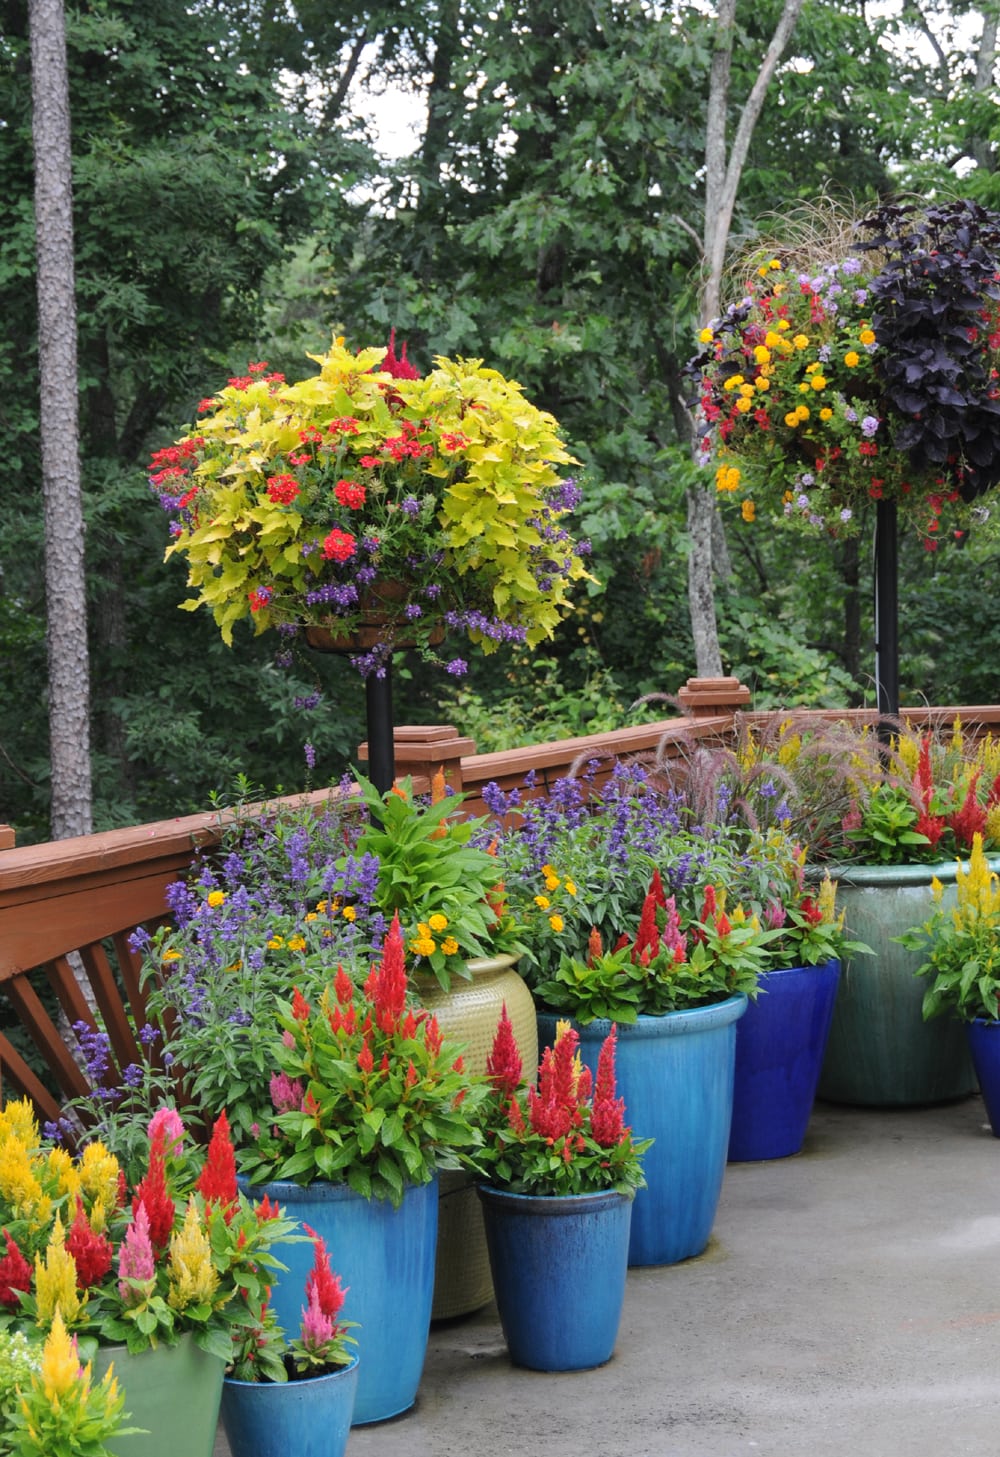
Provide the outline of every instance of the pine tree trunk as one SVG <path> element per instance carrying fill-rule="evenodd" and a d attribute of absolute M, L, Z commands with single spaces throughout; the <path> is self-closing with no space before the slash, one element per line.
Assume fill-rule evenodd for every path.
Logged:
<path fill-rule="evenodd" d="M 53 839 L 88 833 L 93 828 L 89 728 L 89 671 L 84 564 L 84 530 L 80 473 L 77 392 L 77 355 L 70 126 L 65 24 L 62 0 L 29 0 L 29 21 L 31 41 L 39 350 L 41 468 L 45 517 L 48 674 Z"/>

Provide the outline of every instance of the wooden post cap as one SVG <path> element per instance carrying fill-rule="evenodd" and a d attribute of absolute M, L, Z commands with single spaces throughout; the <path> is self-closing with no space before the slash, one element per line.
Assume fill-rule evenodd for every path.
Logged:
<path fill-rule="evenodd" d="M 688 678 L 687 684 L 678 691 L 677 699 L 683 710 L 698 718 L 734 712 L 750 705 L 750 690 L 733 677 L 715 678 L 695 678 Z"/>

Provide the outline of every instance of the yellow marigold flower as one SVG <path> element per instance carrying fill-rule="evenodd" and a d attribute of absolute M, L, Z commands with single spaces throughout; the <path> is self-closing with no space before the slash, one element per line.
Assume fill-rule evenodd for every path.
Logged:
<path fill-rule="evenodd" d="M 307 945 L 305 938 L 300 935 L 296 935 L 288 940 L 287 945 L 287 949 L 294 952 L 301 951 L 305 949 Z"/>
<path fill-rule="evenodd" d="M 782 267 L 781 261 L 776 258 L 771 258 L 769 265 L 770 270 L 780 270 Z"/>
<path fill-rule="evenodd" d="M 820 370 L 822 366 L 818 360 L 812 362 L 806 366 L 805 374 L 810 375 Z"/>
<path fill-rule="evenodd" d="M 317 903 L 316 909 L 317 914 L 323 914 L 327 912 L 329 908 L 328 901 L 324 899 Z"/>
<path fill-rule="evenodd" d="M 316 912 L 310 912 L 306 914 L 305 919 L 308 922 L 312 922 L 317 920 L 318 916 Z"/>
<path fill-rule="evenodd" d="M 440 913 L 436 913 L 430 916 L 428 923 L 429 928 L 432 932 L 439 933 L 448 927 L 448 917 Z"/>
<path fill-rule="evenodd" d="M 757 391 L 764 392 L 770 389 L 771 383 L 770 379 L 767 374 L 761 373 L 756 382 Z"/>
<path fill-rule="evenodd" d="M 818 392 L 824 389 L 827 384 L 827 380 L 825 376 L 817 373 L 812 376 L 810 380 L 811 387 L 814 391 Z"/>
<path fill-rule="evenodd" d="M 541 868 L 541 874 L 544 876 L 554 876 L 556 872 L 553 866 L 549 863 L 545 863 Z"/>
<path fill-rule="evenodd" d="M 36 1254 L 35 1262 L 36 1324 L 43 1328 L 50 1324 L 58 1307 L 68 1325 L 72 1325 L 78 1316 L 81 1304 L 77 1289 L 77 1273 L 75 1261 L 65 1246 L 65 1232 L 60 1216 L 56 1213 L 50 1239 L 44 1255 Z"/>
<path fill-rule="evenodd" d="M 753 406 L 752 399 L 741 395 L 736 402 L 736 407 L 737 411 L 744 414 L 750 411 Z"/>
<path fill-rule="evenodd" d="M 541 909 L 547 909 L 551 904 L 550 899 L 546 896 L 540 894 L 534 897 L 534 903 Z"/>
<path fill-rule="evenodd" d="M 210 891 L 207 897 L 207 903 L 211 908 L 216 908 L 222 905 L 226 899 L 226 893 L 218 889 Z"/>
<path fill-rule="evenodd" d="M 741 509 L 742 519 L 749 524 L 755 522 L 755 504 L 752 499 L 747 498 L 742 502 Z"/>
<path fill-rule="evenodd" d="M 195 1200 L 190 1199 L 182 1227 L 171 1234 L 168 1257 L 168 1303 L 172 1308 L 182 1311 L 191 1305 L 210 1301 L 218 1288 L 219 1276 L 212 1263 L 210 1243 Z"/>
<path fill-rule="evenodd" d="M 737 466 L 722 464 L 717 469 L 715 481 L 717 492 L 728 492 L 735 491 L 738 487 L 740 479 L 740 471 Z"/>
<path fill-rule="evenodd" d="M 58 1406 L 60 1398 L 73 1391 L 80 1367 L 79 1357 L 58 1307 L 54 1313 L 51 1327 L 44 1344 L 39 1373 L 45 1396 L 51 1405 Z"/>
<path fill-rule="evenodd" d="M 355 907 L 351 905 L 343 907 L 342 917 L 352 923 L 356 920 L 357 914 Z"/>
<path fill-rule="evenodd" d="M 764 345 L 768 350 L 772 350 L 780 346 L 782 342 L 780 335 L 773 330 L 768 330 L 765 334 Z"/>
<path fill-rule="evenodd" d="M 801 351 L 807 348 L 810 342 L 809 337 L 802 333 L 794 335 L 792 341 L 796 349 Z"/>
<path fill-rule="evenodd" d="M 862 344 L 866 346 L 874 344 L 876 340 L 876 336 L 873 330 L 866 328 L 861 331 L 859 335 L 859 339 Z"/>
<path fill-rule="evenodd" d="M 824 406 L 819 413 L 820 420 L 827 421 L 833 417 L 833 410 L 829 407 Z"/>
<path fill-rule="evenodd" d="M 549 917 L 549 925 L 554 932 L 559 933 L 564 929 L 564 921 L 560 914 L 554 914 Z"/>
<path fill-rule="evenodd" d="M 810 386 L 808 381 L 800 381 L 797 387 L 799 392 L 804 394 L 809 392 Z"/>
<path fill-rule="evenodd" d="M 783 332 L 788 330 L 791 326 L 787 319 L 782 318 L 778 320 L 776 326 L 778 330 Z"/>
<path fill-rule="evenodd" d="M 711 328 L 705 327 L 699 332 L 698 336 L 699 342 L 704 344 L 711 343 L 714 338 L 714 334 Z"/>
<path fill-rule="evenodd" d="M 167 948 L 163 953 L 161 959 L 164 962 L 172 962 L 182 959 L 182 953 L 178 950 L 174 948 Z"/>
<path fill-rule="evenodd" d="M 784 424 L 790 428 L 795 428 L 799 423 L 799 417 L 796 411 L 788 412 L 784 417 Z"/>
<path fill-rule="evenodd" d="M 276 934 L 269 939 L 266 944 L 267 948 L 274 950 L 281 949 L 284 945 L 284 938 L 280 934 Z"/>
<path fill-rule="evenodd" d="M 571 896 L 576 896 L 577 892 L 577 888 L 573 880 L 567 879 L 564 884 L 566 892 Z"/>
<path fill-rule="evenodd" d="M 844 355 L 844 364 L 849 368 L 856 368 L 860 361 L 860 357 L 856 351 L 850 350 Z"/>
<path fill-rule="evenodd" d="M 749 399 L 753 398 L 755 391 L 754 383 L 746 382 L 740 386 L 739 392 L 741 396 Z"/>
<path fill-rule="evenodd" d="M 755 361 L 760 365 L 764 365 L 770 362 L 771 358 L 771 349 L 765 344 L 758 344 L 753 351 Z"/>
<path fill-rule="evenodd" d="M 447 956 L 452 956 L 457 954 L 459 950 L 459 943 L 452 935 L 444 939 L 441 944 L 441 950 Z"/>
<path fill-rule="evenodd" d="M 744 376 L 741 374 L 737 374 L 730 377 L 723 382 L 723 389 L 728 392 L 732 392 L 738 389 L 740 385 L 744 383 Z"/>
<path fill-rule="evenodd" d="M 804 421 L 810 418 L 810 409 L 802 403 L 796 407 L 795 413 L 800 421 Z"/>

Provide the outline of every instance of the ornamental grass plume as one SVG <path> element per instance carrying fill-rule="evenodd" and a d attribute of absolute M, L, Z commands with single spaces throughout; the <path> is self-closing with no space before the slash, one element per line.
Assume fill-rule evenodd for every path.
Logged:
<path fill-rule="evenodd" d="M 567 1023 L 558 1023 L 555 1043 L 542 1051 L 536 1082 L 525 1089 L 512 1084 L 515 1067 L 520 1067 L 520 1057 L 507 1012 L 503 1007 L 491 1054 L 493 1091 L 482 1110 L 484 1147 L 468 1162 L 494 1186 L 516 1193 L 539 1195 L 575 1195 L 613 1189 L 629 1195 L 644 1184 L 641 1161 L 652 1140 L 634 1141 L 625 1121 L 625 1103 L 617 1097 L 614 1066 L 617 1030 L 613 1027 L 601 1047 L 595 1084 L 579 1056 L 579 1034 Z"/>

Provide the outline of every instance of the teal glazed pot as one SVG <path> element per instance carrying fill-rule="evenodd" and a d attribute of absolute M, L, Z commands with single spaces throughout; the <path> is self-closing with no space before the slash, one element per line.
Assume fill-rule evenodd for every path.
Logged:
<path fill-rule="evenodd" d="M 268 1195 L 292 1217 L 315 1231 L 325 1242 L 332 1269 L 341 1277 L 346 1293 L 341 1318 L 359 1325 L 353 1332 L 360 1361 L 352 1425 L 380 1422 L 405 1411 L 414 1405 L 425 1359 L 433 1299 L 438 1209 L 437 1177 L 426 1185 L 408 1185 L 398 1210 L 387 1201 L 363 1198 L 346 1185 L 318 1180 L 304 1187 L 289 1181 L 274 1181 L 245 1190 L 254 1200 Z M 305 1299 L 305 1284 L 315 1256 L 312 1241 L 277 1246 L 277 1256 L 289 1268 L 275 1279 L 270 1301 L 280 1326 L 291 1338 L 298 1336 Z"/>
<path fill-rule="evenodd" d="M 359 1361 L 356 1355 L 346 1367 L 323 1374 L 281 1384 L 245 1382 L 226 1377 L 223 1386 L 221 1416 L 228 1444 L 235 1457 L 313 1457 L 342 1457 L 347 1445 L 356 1394 Z"/>
<path fill-rule="evenodd" d="M 865 942 L 875 954 L 845 956 L 817 1097 L 836 1103 L 878 1107 L 931 1105 L 956 1099 L 975 1092 L 976 1080 L 962 1024 L 946 1017 L 924 1022 L 922 1004 L 927 982 L 914 974 L 924 959 L 923 952 L 906 950 L 892 939 L 925 922 L 934 910 L 930 881 L 936 877 L 945 887 L 943 905 L 955 904 L 956 861 L 935 865 L 845 867 L 831 872 L 837 881 L 837 901 L 851 939 Z M 991 869 L 1000 866 L 1000 857 L 990 857 Z"/>
<path fill-rule="evenodd" d="M 616 1066 L 618 1093 L 625 1101 L 627 1121 L 637 1139 L 655 1139 L 642 1162 L 647 1187 L 637 1190 L 632 1215 L 629 1255 L 630 1266 L 669 1265 L 703 1253 L 711 1234 L 726 1166 L 732 1113 L 736 1028 L 747 1007 L 747 996 L 740 994 L 720 1003 L 654 1016 L 640 1016 L 635 1024 L 618 1024 Z M 612 1026 L 602 1018 L 586 1025 L 572 1024 L 579 1034 L 581 1056 L 595 1076 L 600 1048 Z M 553 1014 L 539 1013 L 539 1047 L 552 1045 L 558 1018 Z"/>
<path fill-rule="evenodd" d="M 196 1346 L 190 1333 L 185 1333 L 174 1346 L 161 1345 L 133 1355 L 124 1345 L 98 1348 L 93 1361 L 94 1382 L 101 1380 L 111 1365 L 125 1400 L 126 1426 L 142 1431 L 111 1438 L 105 1445 L 113 1457 L 213 1457 L 226 1362 Z"/>
<path fill-rule="evenodd" d="M 994 1019 L 979 1018 L 964 1024 L 967 1041 L 994 1138 L 1000 1136 L 1000 1022 Z"/>
<path fill-rule="evenodd" d="M 612 1190 L 577 1196 L 538 1196 L 519 1194 L 482 1184 L 477 1189 L 482 1204 L 495 1296 L 506 1343 L 513 1363 L 537 1371 L 560 1372 L 590 1369 L 606 1364 L 614 1352 L 625 1294 L 632 1198 Z"/>
<path fill-rule="evenodd" d="M 801 1150 L 809 1123 L 830 1028 L 840 975 L 840 962 L 836 958 L 818 966 L 774 969 L 759 978 L 759 993 L 737 1025 L 733 1109 L 728 1156 L 731 1162 L 770 1160 L 794 1155 Z"/>

